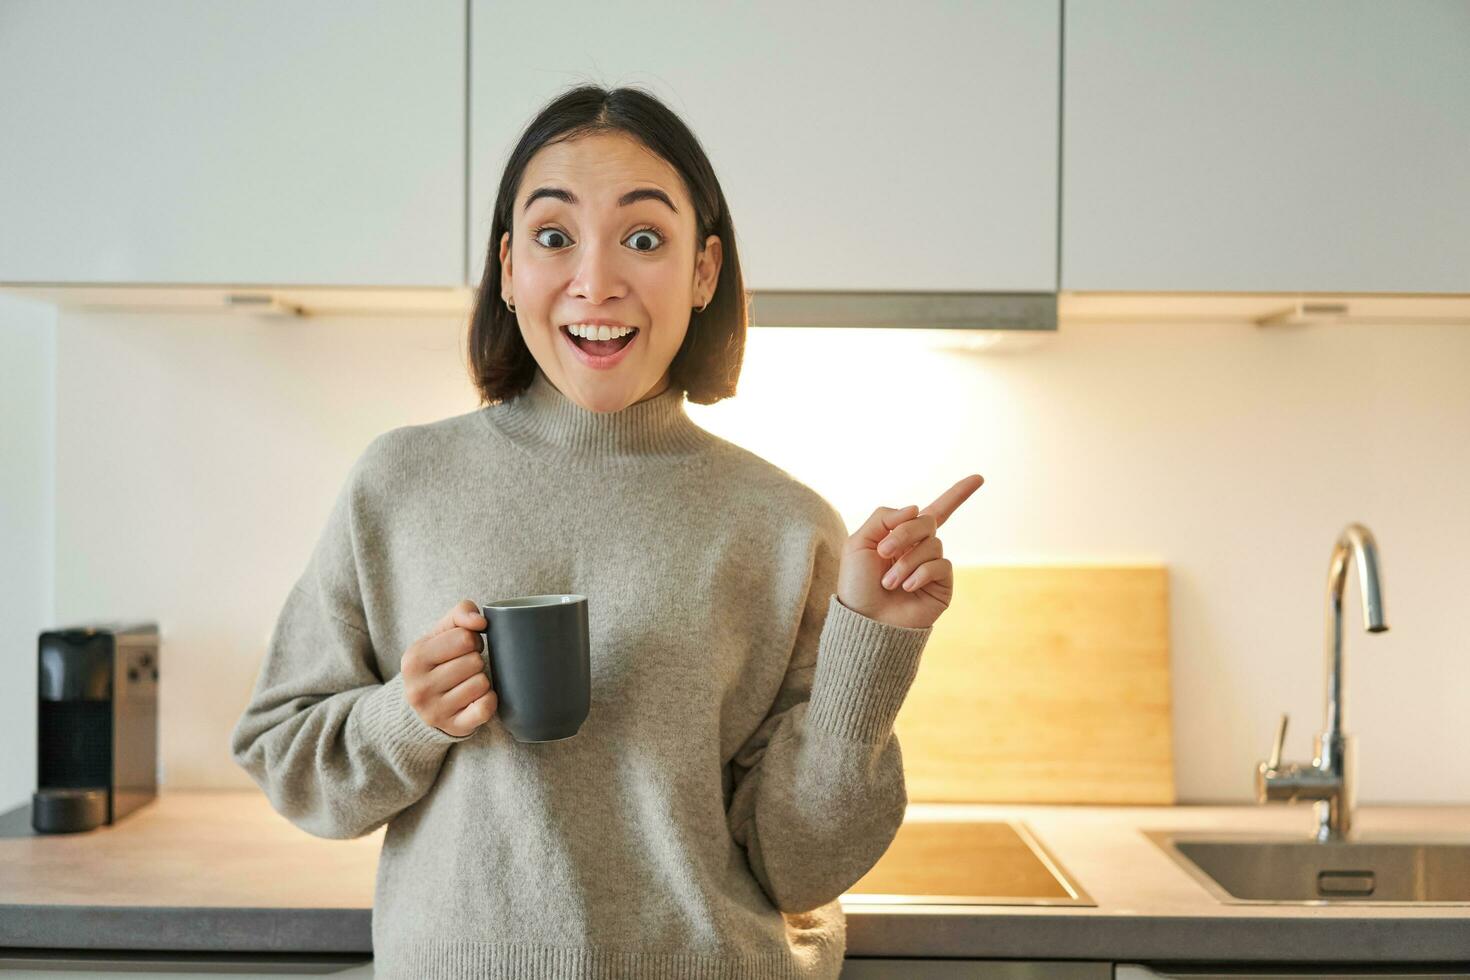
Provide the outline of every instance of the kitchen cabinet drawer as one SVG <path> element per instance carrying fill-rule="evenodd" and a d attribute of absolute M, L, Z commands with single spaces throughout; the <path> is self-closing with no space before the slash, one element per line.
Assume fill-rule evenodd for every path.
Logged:
<path fill-rule="evenodd" d="M 168 0 L 98 3 L 81 0 L 6 0 L 0 23 L 0 283 L 391 285 L 458 286 L 463 280 L 465 0 L 339 0 L 214 3 Z"/>
<path fill-rule="evenodd" d="M 1365 977 L 1377 980 L 1470 980 L 1470 972 L 1455 969 L 1449 970 L 1396 968 L 1390 964 L 1367 964 L 1350 966 L 1305 964 L 1288 968 L 1269 968 L 1247 965 L 1237 967 L 1159 968 L 1155 970 L 1142 965 L 1121 963 L 1116 966 L 1115 980 L 1175 980 L 1242 980 L 1246 978 L 1260 978 L 1264 980 L 1360 980 Z"/>
<path fill-rule="evenodd" d="M 870 958 L 849 958 L 844 961 L 839 980 L 1112 980 L 1112 965 L 1106 962 L 985 960 Z"/>
<path fill-rule="evenodd" d="M 520 131 L 548 100 L 577 84 L 638 85 L 656 94 L 687 122 L 708 153 L 729 202 L 747 289 L 1055 291 L 1060 0 L 920 0 L 902 7 L 870 1 L 720 4 L 659 0 L 630 8 L 597 0 L 564 0 L 551 15 L 544 5 L 471 0 L 469 284 L 479 286 L 486 260 L 497 184 Z M 555 43 L 527 43 L 544 35 L 553 19 Z"/>
<path fill-rule="evenodd" d="M 1470 6 L 1460 0 L 1390 3 L 1371 0 L 1066 0 L 1064 23 L 1063 165 L 1061 286 L 1070 290 L 1466 292 L 1470 284 L 1470 171 L 1464 160 L 1470 141 Z"/>
<path fill-rule="evenodd" d="M 13 950 L 0 955 L 0 975 L 9 980 L 96 980 L 114 977 L 136 979 L 141 976 L 164 976 L 172 980 L 198 980 L 217 975 L 275 980 L 302 978 L 338 980 L 369 980 L 373 977 L 372 960 L 363 956 L 271 955 L 168 953 L 94 953 L 87 951 L 42 951 L 20 954 Z"/>

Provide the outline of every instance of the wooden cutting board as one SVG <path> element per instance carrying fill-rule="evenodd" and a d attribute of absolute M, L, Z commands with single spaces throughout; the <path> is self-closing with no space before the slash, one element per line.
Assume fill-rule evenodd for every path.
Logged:
<path fill-rule="evenodd" d="M 955 566 L 955 598 L 937 622 L 923 652 L 919 671 L 895 723 L 911 802 L 983 802 L 1174 805 L 1167 571 L 1163 565 Z"/>

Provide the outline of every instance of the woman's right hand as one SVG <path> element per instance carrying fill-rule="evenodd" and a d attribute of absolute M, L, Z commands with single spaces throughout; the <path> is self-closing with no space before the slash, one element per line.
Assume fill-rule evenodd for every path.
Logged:
<path fill-rule="evenodd" d="M 454 606 L 429 633 L 412 644 L 401 659 L 405 695 L 411 707 L 428 724 L 446 734 L 458 737 L 468 735 L 489 720 L 497 709 L 498 697 L 491 687 L 487 666 L 479 654 L 483 644 L 479 633 L 488 626 L 477 605 L 465 598 Z"/>

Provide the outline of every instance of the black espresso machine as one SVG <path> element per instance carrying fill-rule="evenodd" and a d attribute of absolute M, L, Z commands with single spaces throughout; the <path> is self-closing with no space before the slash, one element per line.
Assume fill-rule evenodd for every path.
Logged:
<path fill-rule="evenodd" d="M 157 790 L 158 734 L 159 630 L 153 622 L 124 623 L 108 622 L 43 631 L 38 638 L 38 787 L 33 797 L 32 826 L 39 833 L 81 832 L 112 823 L 155 798 Z"/>

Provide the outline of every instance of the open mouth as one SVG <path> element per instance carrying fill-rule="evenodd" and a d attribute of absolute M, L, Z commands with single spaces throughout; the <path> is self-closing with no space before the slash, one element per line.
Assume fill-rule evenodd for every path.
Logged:
<path fill-rule="evenodd" d="M 605 341 L 588 339 L 572 334 L 567 326 L 561 326 L 560 331 L 573 347 L 592 361 L 605 361 L 619 354 L 631 345 L 641 332 L 638 328 L 634 328 L 631 332 L 620 338 Z"/>

